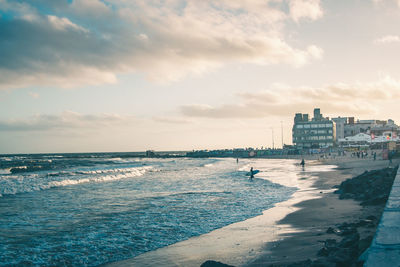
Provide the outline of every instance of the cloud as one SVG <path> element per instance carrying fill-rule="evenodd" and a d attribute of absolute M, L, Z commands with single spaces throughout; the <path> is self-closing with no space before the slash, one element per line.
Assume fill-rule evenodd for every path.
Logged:
<path fill-rule="evenodd" d="M 316 19 L 322 16 L 322 10 L 318 1 L 291 1 L 291 9 L 289 15 L 282 0 L 251 0 L 241 1 L 237 0 L 201 1 L 170 0 L 164 1 L 149 0 L 121 1 L 77 0 L 70 3 L 62 1 L 27 1 L 20 3 L 8 0 L 0 0 L 0 12 L 7 14 L 0 22 L 0 88 L 14 88 L 34 85 L 72 87 L 117 82 L 117 74 L 122 73 L 138 72 L 144 74 L 148 79 L 158 81 L 173 81 L 189 75 L 197 75 L 220 67 L 227 63 L 234 62 L 266 65 L 271 64 L 287 64 L 298 67 L 323 56 L 323 50 L 314 44 L 303 47 L 294 47 L 285 41 L 284 26 L 290 17 L 298 21 L 304 18 Z"/>
<path fill-rule="evenodd" d="M 290 10 L 290 15 L 292 19 L 296 22 L 298 22 L 302 19 L 305 19 L 316 20 L 322 17 L 323 15 L 323 11 L 320 2 L 320 0 L 291 0 L 289 4 Z"/>
<path fill-rule="evenodd" d="M 292 87 L 279 84 L 274 85 L 268 90 L 255 93 L 244 93 L 238 94 L 239 99 L 239 103 L 231 104 L 226 104 L 214 107 L 208 105 L 194 104 L 181 106 L 180 110 L 182 114 L 188 117 L 199 117 L 215 119 L 254 118 L 252 119 L 279 116 L 287 117 L 292 115 L 297 112 L 302 112 L 313 107 L 320 107 L 326 113 L 336 114 L 339 112 L 352 115 L 365 115 L 375 113 L 381 104 L 400 97 L 400 82 L 388 76 L 387 76 L 375 82 L 365 83 L 357 82 L 353 84 L 340 83 L 327 85 L 318 88 L 302 86 L 303 87 Z"/>
<path fill-rule="evenodd" d="M 162 123 L 171 124 L 187 124 L 192 122 L 193 121 L 186 119 L 188 118 L 167 117 L 159 117 L 157 116 L 152 118 L 153 120 L 153 121 Z"/>
<path fill-rule="evenodd" d="M 386 2 L 395 3 L 399 8 L 400 6 L 400 0 L 372 0 L 373 3 L 377 4 L 388 3 Z"/>
<path fill-rule="evenodd" d="M 58 115 L 48 115 L 40 114 L 24 119 L 13 119 L 0 121 L 0 131 L 47 131 L 56 130 L 79 129 L 88 129 L 95 130 L 99 128 L 119 124 L 130 124 L 134 122 L 134 118 L 129 117 L 125 117 L 115 114 L 86 115 L 70 111 L 66 111 Z"/>
<path fill-rule="evenodd" d="M 39 94 L 34 92 L 29 92 L 29 95 L 33 98 L 35 99 L 39 98 Z"/>
<path fill-rule="evenodd" d="M 48 15 L 47 18 L 49 22 L 55 29 L 63 31 L 66 31 L 70 29 L 83 32 L 88 33 L 89 31 L 81 26 L 79 26 L 73 23 L 67 18 L 60 18 L 52 15 Z"/>
<path fill-rule="evenodd" d="M 400 37 L 396 35 L 388 35 L 384 36 L 380 38 L 374 40 L 374 43 L 377 44 L 383 44 L 392 43 L 396 43 L 400 42 Z"/>

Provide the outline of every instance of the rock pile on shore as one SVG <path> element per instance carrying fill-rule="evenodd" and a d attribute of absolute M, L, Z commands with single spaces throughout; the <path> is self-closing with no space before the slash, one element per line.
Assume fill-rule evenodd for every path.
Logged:
<path fill-rule="evenodd" d="M 318 256 L 322 258 L 314 263 L 314 266 L 329 266 L 333 264 L 337 266 L 362 266 L 362 262 L 358 262 L 359 257 L 369 246 L 374 236 L 371 234 L 361 239 L 358 231 L 360 227 L 375 228 L 379 222 L 379 219 L 373 216 L 366 218 L 354 223 L 345 223 L 341 224 L 336 227 L 328 227 L 327 233 L 336 235 L 331 239 L 325 240 L 323 248 L 318 252 Z M 342 238 L 338 242 L 335 238 Z"/>
<path fill-rule="evenodd" d="M 362 174 L 351 179 L 348 179 L 340 184 L 339 189 L 334 193 L 340 194 L 339 197 L 341 199 L 346 199 L 351 198 L 356 200 L 361 201 L 361 205 L 376 205 L 385 204 L 388 198 L 395 177 L 397 172 L 398 166 L 395 168 L 386 168 L 381 170 L 367 171 Z"/>
<path fill-rule="evenodd" d="M 338 242 L 335 238 L 324 240 L 324 247 L 317 253 L 320 258 L 309 266 L 328 266 L 331 264 L 338 266 L 362 266 L 364 262 L 358 261 L 360 256 L 370 245 L 372 241 L 374 233 L 379 222 L 379 218 L 373 216 L 369 216 L 356 222 L 346 223 L 327 228 L 327 233 L 332 234 L 342 239 Z M 343 181 L 335 193 L 339 194 L 339 199 L 346 199 L 351 198 L 360 201 L 362 206 L 371 205 L 385 205 L 390 193 L 392 185 L 396 175 L 398 166 L 395 168 L 388 168 L 366 172 L 354 178 Z M 371 228 L 370 235 L 360 239 L 360 232 L 367 228 Z"/>

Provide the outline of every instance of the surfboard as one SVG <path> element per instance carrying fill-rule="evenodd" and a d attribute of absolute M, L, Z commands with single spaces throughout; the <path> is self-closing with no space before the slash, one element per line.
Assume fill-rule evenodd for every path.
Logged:
<path fill-rule="evenodd" d="M 253 170 L 253 175 L 254 175 L 260 172 L 259 170 Z M 249 172 L 245 175 L 250 176 L 251 176 L 251 173 Z"/>

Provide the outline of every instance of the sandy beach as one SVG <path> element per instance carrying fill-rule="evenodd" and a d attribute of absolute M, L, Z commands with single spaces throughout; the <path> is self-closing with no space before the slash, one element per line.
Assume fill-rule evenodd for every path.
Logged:
<path fill-rule="evenodd" d="M 375 227 L 368 225 L 357 228 L 360 235 L 360 240 L 368 240 L 375 232 L 376 226 L 383 211 L 384 205 L 361 206 L 359 201 L 348 199 L 339 199 L 338 195 L 329 190 L 334 186 L 349 178 L 359 175 L 367 171 L 380 169 L 388 167 L 388 161 L 367 159 L 339 158 L 324 161 L 338 166 L 337 170 L 319 175 L 319 178 L 315 181 L 314 186 L 320 191 L 322 197 L 301 202 L 295 205 L 299 210 L 289 214 L 283 219 L 278 222 L 279 225 L 290 225 L 294 228 L 302 230 L 298 232 L 280 235 L 281 239 L 277 241 L 265 244 L 263 255 L 243 266 L 287 266 L 291 264 L 302 265 L 306 266 L 310 265 L 310 260 L 315 261 L 322 260 L 322 266 L 336 266 L 335 264 L 324 261 L 324 257 L 318 257 L 318 253 L 324 245 L 324 241 L 328 239 L 341 240 L 339 238 L 328 231 L 329 227 L 338 226 L 344 224 L 355 223 L 368 218 L 375 217 L 374 221 Z M 399 161 L 394 161 L 393 165 L 399 164 Z"/>
<path fill-rule="evenodd" d="M 388 167 L 388 161 L 346 157 L 341 158 L 307 161 L 306 169 L 312 166 L 321 166 L 320 171 L 317 167 L 312 174 L 312 179 L 299 180 L 296 185 L 299 189 L 289 200 L 278 204 L 273 208 L 264 211 L 262 215 L 218 229 L 207 234 L 196 237 L 153 251 L 138 256 L 132 259 L 109 264 L 106 266 L 199 266 L 207 260 L 212 260 L 235 266 L 286 266 L 291 264 L 304 262 L 305 266 L 311 261 L 319 260 L 318 252 L 324 247 L 324 241 L 336 237 L 331 233 L 327 233 L 327 229 L 332 226 L 355 222 L 373 217 L 378 222 L 384 205 L 362 206 L 357 201 L 350 199 L 339 199 L 338 195 L 333 193 L 336 189 L 332 187 L 339 185 L 343 181 L 368 171 Z M 358 228 L 361 240 L 367 239 L 374 234 L 375 228 L 368 226 Z M 284 181 L 271 181 L 285 184 Z M 338 166 L 331 169 L 332 165 Z M 393 165 L 399 163 L 393 161 Z"/>

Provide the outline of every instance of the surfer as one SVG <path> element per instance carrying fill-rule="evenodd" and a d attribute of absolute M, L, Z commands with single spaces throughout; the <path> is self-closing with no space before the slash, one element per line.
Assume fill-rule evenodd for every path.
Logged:
<path fill-rule="evenodd" d="M 250 173 L 250 179 L 254 178 L 253 166 L 252 168 L 251 166 Z"/>
<path fill-rule="evenodd" d="M 236 162 L 238 165 L 239 160 L 237 157 Z"/>

